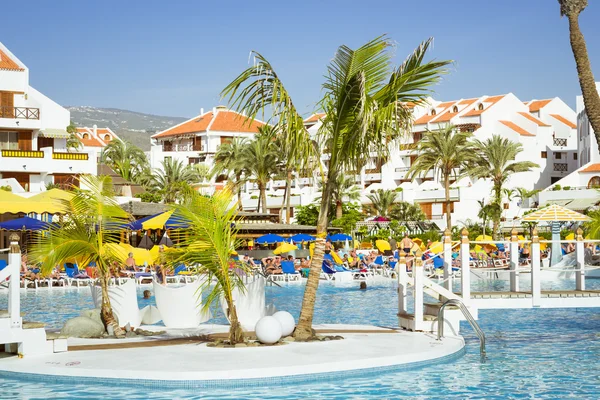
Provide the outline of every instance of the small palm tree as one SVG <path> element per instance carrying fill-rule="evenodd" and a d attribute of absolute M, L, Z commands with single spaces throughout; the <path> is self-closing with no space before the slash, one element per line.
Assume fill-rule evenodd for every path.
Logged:
<path fill-rule="evenodd" d="M 243 157 L 248 145 L 248 141 L 246 138 L 234 137 L 232 141 L 222 144 L 215 154 L 214 165 L 210 175 L 216 176 L 226 172 L 230 175 L 228 181 L 231 190 L 237 194 L 238 207 L 242 210 L 242 202 L 241 198 L 242 192 L 242 187 L 245 181 L 243 178 L 246 168 L 243 162 Z"/>
<path fill-rule="evenodd" d="M 397 197 L 397 193 L 393 190 L 389 190 L 379 189 L 372 193 L 371 193 L 366 196 L 372 203 L 371 207 L 378 215 L 384 217 L 388 217 L 390 213 L 391 207 L 395 204 Z"/>
<path fill-rule="evenodd" d="M 418 205 L 412 204 L 404 201 L 400 201 L 392 205 L 389 215 L 391 219 L 404 222 L 407 221 L 423 221 L 426 219 L 426 215 Z"/>
<path fill-rule="evenodd" d="M 482 141 L 476 140 L 475 143 L 478 153 L 478 159 L 475 165 L 470 169 L 469 174 L 476 178 L 489 178 L 492 180 L 494 196 L 492 202 L 501 207 L 502 199 L 502 191 L 505 184 L 511 176 L 517 173 L 531 171 L 532 168 L 539 168 L 538 164 L 528 161 L 515 161 L 516 157 L 523 151 L 522 144 L 511 141 L 498 135 L 493 135 L 492 138 Z M 493 235 L 497 235 L 501 217 L 496 215 L 493 221 Z"/>
<path fill-rule="evenodd" d="M 580 86 L 582 91 L 585 108 L 596 137 L 597 142 L 600 142 L 600 96 L 597 89 L 587 50 L 585 39 L 579 27 L 579 15 L 588 5 L 588 0 L 559 0 L 561 16 L 566 16 L 569 23 L 571 49 L 573 53 L 576 64 Z"/>
<path fill-rule="evenodd" d="M 317 107 L 324 112 L 325 116 L 317 134 L 317 140 L 330 155 L 322 193 L 317 228 L 317 239 L 298 324 L 294 334 L 296 338 L 304 339 L 312 336 L 312 323 L 317 290 L 324 253 L 329 211 L 337 176 L 347 170 L 354 170 L 366 164 L 372 151 L 382 156 L 388 153 L 387 139 L 393 140 L 409 127 L 412 116 L 410 109 L 403 105 L 409 102 L 420 104 L 424 102 L 430 92 L 429 88 L 438 81 L 449 61 L 423 61 L 432 40 L 422 43 L 402 65 L 393 68 L 392 61 L 391 41 L 383 35 L 354 50 L 345 45 L 339 47 L 328 68 L 323 88 L 323 96 Z M 273 111 L 274 121 L 281 121 L 281 129 L 296 131 L 301 121 L 287 91 L 270 63 L 261 54 L 255 53 L 255 64 L 247 69 L 225 88 L 223 94 L 230 97 L 238 111 L 243 111 L 251 118 L 268 109 Z"/>
<path fill-rule="evenodd" d="M 238 261 L 234 261 L 231 256 L 236 246 L 236 232 L 235 223 L 237 212 L 237 207 L 231 207 L 232 195 L 228 189 L 215 193 L 212 197 L 207 197 L 194 193 L 182 204 L 174 207 L 176 214 L 190 223 L 185 235 L 180 235 L 183 239 L 182 246 L 167 253 L 172 266 L 182 263 L 186 265 L 197 265 L 199 272 L 207 275 L 206 285 L 199 292 L 210 291 L 203 306 L 206 310 L 222 298 L 227 304 L 227 316 L 230 322 L 229 338 L 230 344 L 244 342 L 244 334 L 238 318 L 233 296 L 234 289 L 245 290 L 241 277 L 247 271 L 247 267 Z M 238 274 L 232 271 L 237 268 Z"/>
<path fill-rule="evenodd" d="M 101 161 L 107 165 L 123 178 L 128 181 L 138 183 L 142 182 L 149 172 L 149 164 L 145 153 L 138 147 L 127 141 L 113 140 L 102 150 L 101 157 Z"/>
<path fill-rule="evenodd" d="M 257 184 L 259 191 L 259 201 L 257 207 L 257 212 L 262 208 L 263 213 L 268 213 L 266 194 L 266 186 L 278 170 L 279 156 L 275 145 L 273 131 L 266 125 L 259 128 L 259 133 L 255 136 L 255 140 L 251 141 L 246 147 L 241 160 L 247 171 L 250 178 L 249 179 Z"/>
<path fill-rule="evenodd" d="M 425 132 L 417 148 L 418 155 L 415 161 L 411 166 L 407 174 L 411 179 L 426 175 L 431 170 L 438 173 L 443 183 L 445 192 L 445 208 L 447 229 L 451 229 L 452 225 L 450 193 L 450 178 L 458 180 L 467 175 L 469 167 L 475 160 L 475 150 L 470 140 L 473 134 L 466 132 L 460 132 L 455 130 L 454 126 L 450 125 L 442 129 Z"/>
<path fill-rule="evenodd" d="M 190 192 L 190 187 L 201 180 L 196 170 L 189 165 L 185 165 L 182 161 L 166 158 L 162 163 L 162 168 L 156 171 L 149 179 L 148 186 L 156 192 L 160 194 L 164 203 L 173 203 L 177 201 L 181 201 L 186 194 Z"/>
<path fill-rule="evenodd" d="M 348 201 L 353 202 L 359 200 L 361 195 L 361 188 L 357 185 L 353 176 L 348 176 L 341 174 L 336 177 L 336 183 L 332 193 L 333 205 L 335 205 L 335 219 L 340 219 L 343 215 L 343 207 L 344 201 Z M 323 191 L 323 183 L 319 181 L 319 189 Z M 320 196 L 315 200 L 320 201 Z"/>
<path fill-rule="evenodd" d="M 108 291 L 111 264 L 116 261 L 123 261 L 111 245 L 116 245 L 119 241 L 123 226 L 129 223 L 131 216 L 120 207 L 116 200 L 111 178 L 107 176 L 82 176 L 80 180 L 82 185 L 86 190 L 75 189 L 77 194 L 70 200 L 63 203 L 67 217 L 61 223 L 50 225 L 47 233 L 36 235 L 30 255 L 34 261 L 41 263 L 42 274 L 48 274 L 57 266 L 75 259 L 79 265 L 87 265 L 91 263 L 95 263 L 102 291 L 101 317 L 106 327 L 112 326 L 116 335 L 121 337 L 125 333 L 118 325 L 113 314 Z"/>

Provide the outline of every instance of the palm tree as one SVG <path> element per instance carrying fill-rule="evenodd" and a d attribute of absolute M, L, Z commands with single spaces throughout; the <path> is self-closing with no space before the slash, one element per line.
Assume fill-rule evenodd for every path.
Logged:
<path fill-rule="evenodd" d="M 392 205 L 389 215 L 392 220 L 401 221 L 403 222 L 408 221 L 423 221 L 426 219 L 426 215 L 418 205 L 412 204 L 404 201 L 400 201 Z"/>
<path fill-rule="evenodd" d="M 107 176 L 83 176 L 79 179 L 86 190 L 75 189 L 76 193 L 72 199 L 64 202 L 65 209 L 69 218 L 63 219 L 61 223 L 50 225 L 47 233 L 36 235 L 30 255 L 35 262 L 39 262 L 43 274 L 49 273 L 57 266 L 74 259 L 81 265 L 95 264 L 102 291 L 101 318 L 106 327 L 112 326 L 116 336 L 123 336 L 124 332 L 117 323 L 113 314 L 108 291 L 111 264 L 116 261 L 122 262 L 118 252 L 111 246 L 117 246 L 123 228 L 131 219 L 130 215 L 121 208 L 115 199 L 115 194 L 111 178 Z"/>
<path fill-rule="evenodd" d="M 102 150 L 101 157 L 101 161 L 107 165 L 123 178 L 128 181 L 138 183 L 142 182 L 149 172 L 149 166 L 147 158 L 144 152 L 138 147 L 127 141 L 113 140 Z"/>
<path fill-rule="evenodd" d="M 244 290 L 241 274 L 231 273 L 230 267 L 233 265 L 239 270 L 247 272 L 247 267 L 238 261 L 233 260 L 231 256 L 236 246 L 236 230 L 234 222 L 237 215 L 237 207 L 231 207 L 232 195 L 228 189 L 216 193 L 210 197 L 201 196 L 196 192 L 182 204 L 174 207 L 176 214 L 191 223 L 185 235 L 180 235 L 183 239 L 182 246 L 167 254 L 173 266 L 182 263 L 189 265 L 198 265 L 199 273 L 207 274 L 206 284 L 200 292 L 211 290 L 203 307 L 207 309 L 222 298 L 227 304 L 227 317 L 230 322 L 229 338 L 230 344 L 244 342 L 244 335 L 238 318 L 232 292 L 236 289 Z"/>
<path fill-rule="evenodd" d="M 515 196 L 519 199 L 521 203 L 520 207 L 522 210 L 525 201 L 531 198 L 540 192 L 542 190 L 538 189 L 529 190 L 527 189 L 522 187 L 518 187 L 514 189 L 516 190 Z"/>
<path fill-rule="evenodd" d="M 424 58 L 431 43 L 431 39 L 423 43 L 397 68 L 392 67 L 391 41 L 383 35 L 354 50 L 346 46 L 340 46 L 329 66 L 323 89 L 323 96 L 317 107 L 326 114 L 317 135 L 317 141 L 323 144 L 329 155 L 328 169 L 325 176 L 317 226 L 317 239 L 298 324 L 294 336 L 302 339 L 312 337 L 312 323 L 314 307 L 325 246 L 329 207 L 338 175 L 345 170 L 355 170 L 370 158 L 370 152 L 374 152 L 381 156 L 387 154 L 386 138 L 395 138 L 408 129 L 412 116 L 411 111 L 404 105 L 408 102 L 420 104 L 426 101 L 430 86 L 438 81 L 448 61 L 438 61 L 425 62 Z M 225 88 L 223 94 L 230 97 L 238 108 L 251 118 L 267 109 L 273 110 L 274 120 L 281 121 L 286 129 L 295 131 L 300 121 L 290 100 L 290 96 L 270 64 L 259 54 L 255 52 L 255 63 Z"/>
<path fill-rule="evenodd" d="M 161 195 L 164 203 L 173 203 L 178 200 L 182 200 L 183 196 L 190 192 L 190 185 L 200 181 L 197 171 L 193 167 L 186 165 L 180 160 L 174 160 L 170 158 L 166 158 L 161 162 L 162 168 L 156 171 L 149 179 L 148 186 L 157 193 Z"/>
<path fill-rule="evenodd" d="M 395 202 L 397 197 L 397 193 L 393 190 L 378 189 L 373 193 L 368 194 L 366 197 L 370 200 L 372 204 L 371 206 L 379 216 L 385 217 L 389 216 L 391 208 Z"/>
<path fill-rule="evenodd" d="M 485 199 L 481 200 L 478 200 L 479 205 L 480 209 L 478 216 L 482 221 L 483 231 L 482 233 L 485 237 L 486 230 L 488 226 L 488 221 L 496 218 L 500 218 L 502 213 L 502 209 L 498 204 L 494 203 L 485 204 Z"/>
<path fill-rule="evenodd" d="M 558 0 L 560 5 L 561 16 L 566 16 L 569 22 L 570 40 L 571 47 L 576 64 L 586 112 L 595 134 L 597 142 L 600 142 L 600 96 L 598 93 L 587 50 L 585 39 L 580 30 L 578 17 L 580 13 L 588 6 L 588 0 Z"/>
<path fill-rule="evenodd" d="M 244 181 L 242 178 L 245 172 L 245 166 L 242 161 L 243 155 L 246 150 L 248 143 L 247 138 L 235 137 L 229 142 L 225 143 L 220 146 L 215 155 L 213 168 L 210 175 L 215 176 L 226 172 L 230 174 L 229 181 L 231 190 L 237 194 L 238 207 L 242 210 L 242 202 L 241 198 L 242 192 L 242 188 Z"/>
<path fill-rule="evenodd" d="M 469 167 L 475 160 L 475 153 L 474 148 L 470 140 L 473 134 L 466 132 L 460 132 L 455 130 L 454 126 L 450 125 L 442 129 L 431 131 L 426 131 L 418 145 L 417 149 L 418 155 L 415 161 L 411 166 L 407 174 L 411 179 L 425 175 L 432 170 L 438 173 L 443 182 L 445 193 L 445 208 L 447 229 L 451 229 L 452 225 L 450 193 L 450 178 L 458 180 L 467 175 Z"/>
<path fill-rule="evenodd" d="M 275 137 L 271 128 L 265 125 L 259 128 L 260 132 L 256 135 L 254 140 L 248 143 L 242 155 L 242 162 L 246 169 L 250 178 L 249 179 L 257 184 L 259 191 L 259 201 L 257 207 L 257 212 L 262 208 L 263 213 L 268 213 L 266 194 L 266 186 L 278 169 L 279 156 L 274 142 Z"/>
<path fill-rule="evenodd" d="M 493 135 L 492 138 L 482 141 L 476 140 L 475 145 L 478 151 L 478 159 L 476 164 L 470 169 L 469 173 L 476 178 L 489 178 L 492 180 L 494 196 L 492 202 L 501 207 L 503 186 L 513 174 L 521 172 L 527 172 L 534 168 L 539 168 L 538 164 L 528 161 L 514 161 L 520 152 L 521 153 L 523 149 L 521 144 L 502 137 L 498 135 Z M 501 217 L 497 215 L 493 220 L 493 235 L 497 235 Z"/>
<path fill-rule="evenodd" d="M 343 204 L 346 200 L 351 202 L 359 200 L 361 195 L 361 188 L 357 185 L 353 176 L 348 176 L 341 174 L 339 174 L 336 179 L 336 183 L 333 189 L 332 195 L 333 203 L 332 205 L 335 205 L 335 219 L 340 219 L 343 215 Z M 319 189 L 323 191 L 323 183 L 319 180 Z M 315 200 L 320 201 L 320 196 Z"/>

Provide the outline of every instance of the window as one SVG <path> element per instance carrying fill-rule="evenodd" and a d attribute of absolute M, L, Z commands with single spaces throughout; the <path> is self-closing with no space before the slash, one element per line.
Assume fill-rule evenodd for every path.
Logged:
<path fill-rule="evenodd" d="M 554 152 L 555 159 L 562 159 L 562 153 L 560 152 L 556 152 L 555 154 Z"/>
<path fill-rule="evenodd" d="M 18 133 L 16 132 L 0 132 L 0 149 L 5 150 L 17 150 L 19 149 L 18 142 Z"/>
<path fill-rule="evenodd" d="M 600 187 L 600 177 L 598 176 L 593 176 L 588 183 L 588 188 L 596 188 Z"/>
<path fill-rule="evenodd" d="M 458 107 L 456 106 L 454 106 L 452 110 L 452 113 L 458 113 Z"/>
<path fill-rule="evenodd" d="M 105 142 L 106 141 L 110 141 L 111 140 L 111 136 L 108 134 L 107 133 L 104 137 Z"/>
<path fill-rule="evenodd" d="M 82 139 L 89 139 L 89 135 L 90 134 L 84 133 L 82 137 Z"/>
<path fill-rule="evenodd" d="M 504 210 L 508 210 L 510 205 L 508 204 L 510 203 L 504 203 L 503 206 Z"/>
<path fill-rule="evenodd" d="M 578 160 L 578 154 L 576 153 L 573 154 L 573 159 L 576 160 Z"/>
<path fill-rule="evenodd" d="M 478 106 L 478 110 L 482 111 L 484 108 L 483 103 L 480 103 Z"/>
<path fill-rule="evenodd" d="M 189 157 L 188 161 L 190 166 L 191 165 L 192 165 L 200 163 L 201 161 L 199 157 Z"/>
<path fill-rule="evenodd" d="M 547 157 L 547 153 L 546 151 L 542 151 L 541 154 L 541 158 L 546 159 Z"/>
<path fill-rule="evenodd" d="M 420 132 L 415 132 L 417 133 L 413 133 L 413 142 L 415 143 L 419 142 L 422 138 L 422 133 Z"/>
<path fill-rule="evenodd" d="M 434 116 L 436 115 L 436 110 L 434 109 L 431 110 L 431 115 Z"/>

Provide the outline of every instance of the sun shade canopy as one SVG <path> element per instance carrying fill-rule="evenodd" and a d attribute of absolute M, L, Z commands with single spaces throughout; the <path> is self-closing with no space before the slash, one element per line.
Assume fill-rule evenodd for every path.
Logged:
<path fill-rule="evenodd" d="M 545 221 L 549 222 L 560 221 L 577 221 L 584 222 L 591 221 L 591 219 L 585 215 L 560 206 L 555 204 L 549 206 L 534 212 L 525 216 L 521 221 L 528 222 L 541 222 Z"/>

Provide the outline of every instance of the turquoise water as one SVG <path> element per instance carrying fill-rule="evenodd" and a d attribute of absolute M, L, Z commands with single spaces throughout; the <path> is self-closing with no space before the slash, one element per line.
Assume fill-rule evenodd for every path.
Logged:
<path fill-rule="evenodd" d="M 216 389 L 166 390 L 94 385 L 92 379 L 67 385 L 0 379 L 0 399 L 40 399 L 44 398 L 79 399 L 222 399 L 286 399 L 297 398 L 328 399 L 397 398 L 442 399 L 484 398 L 488 399 L 529 398 L 559 399 L 566 398 L 600 398 L 600 373 L 598 360 L 600 355 L 600 309 L 536 309 L 532 310 L 484 310 L 479 312 L 479 322 L 487 337 L 487 363 L 480 363 L 478 340 L 467 324 L 460 326 L 467 343 L 466 355 L 454 361 L 413 370 L 359 378 L 339 379 L 311 384 L 265 387 L 234 390 Z M 360 291 L 356 286 L 338 287 L 323 282 L 320 286 L 315 315 L 315 323 L 357 323 L 396 326 L 397 298 L 394 283 L 373 284 L 365 291 Z M 93 307 L 88 289 L 49 291 L 45 290 L 22 292 L 22 303 L 28 319 L 47 322 L 49 326 L 59 327 L 65 319 L 78 314 L 79 310 Z M 300 285 L 267 288 L 267 302 L 298 315 L 304 286 Z M 588 288 L 600 288 L 600 281 L 587 280 Z M 6 295 L 0 293 L 0 307 L 5 307 Z M 147 300 L 140 299 L 140 307 L 153 303 L 153 299 Z M 501 282 L 490 282 L 491 287 L 503 286 Z M 223 322 L 222 316 L 217 316 L 215 322 Z M 554 287 L 569 286 L 569 281 Z"/>

